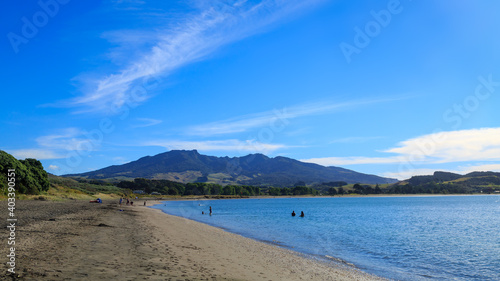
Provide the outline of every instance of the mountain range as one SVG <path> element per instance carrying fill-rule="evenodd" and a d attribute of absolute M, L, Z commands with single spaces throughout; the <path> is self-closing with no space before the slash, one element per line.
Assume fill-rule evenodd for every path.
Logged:
<path fill-rule="evenodd" d="M 462 175 L 454 173 L 440 171 L 436 171 L 433 175 L 414 176 L 407 180 L 397 183 L 400 185 L 406 184 L 408 183 L 414 186 L 422 186 L 430 184 L 453 184 L 465 186 L 472 186 L 476 187 L 480 186 L 484 187 L 493 186 L 500 186 L 500 173 L 491 171 L 485 172 L 486 171 L 481 172 L 477 171 Z"/>
<path fill-rule="evenodd" d="M 414 176 L 406 180 L 390 186 L 387 191 L 388 193 L 405 194 L 430 193 L 438 193 L 443 194 L 454 193 L 458 194 L 469 193 L 496 193 L 494 194 L 500 193 L 500 173 L 489 171 L 488 172 L 480 171 L 473 172 L 463 175 L 448 172 L 436 171 L 432 175 Z"/>
<path fill-rule="evenodd" d="M 337 181 L 343 181 L 349 183 L 381 184 L 398 182 L 396 179 L 386 178 L 374 175 L 365 174 L 338 167 L 327 167 L 311 163 L 307 163 L 281 156 L 271 158 L 261 154 L 252 154 L 241 157 L 219 157 L 203 155 L 194 150 L 173 150 L 158 155 L 143 157 L 135 161 L 120 165 L 115 165 L 94 171 L 78 174 L 70 174 L 64 176 L 94 179 L 109 179 L 120 180 L 137 178 L 158 179 L 165 179 L 184 183 L 193 182 L 210 182 L 222 184 L 260 185 L 275 186 L 292 186 L 298 184 L 308 184 Z"/>

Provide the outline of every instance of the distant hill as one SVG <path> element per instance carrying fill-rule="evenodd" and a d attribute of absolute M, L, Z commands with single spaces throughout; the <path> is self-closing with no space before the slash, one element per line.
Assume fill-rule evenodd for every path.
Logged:
<path fill-rule="evenodd" d="M 413 185 L 418 185 L 432 183 L 449 183 L 469 185 L 500 185 L 500 173 L 494 172 L 473 172 L 463 175 L 447 172 L 436 171 L 433 175 L 425 176 L 414 176 L 406 181 Z"/>
<path fill-rule="evenodd" d="M 473 172 L 463 175 L 446 172 L 436 171 L 433 175 L 419 176 L 414 176 L 407 180 L 396 183 L 388 188 L 388 193 L 406 194 L 417 193 L 441 193 L 445 194 L 450 193 L 497 193 L 500 189 L 500 173 L 494 172 Z"/>
<path fill-rule="evenodd" d="M 292 186 L 298 184 L 309 184 L 321 182 L 342 181 L 349 183 L 382 184 L 398 182 L 394 179 L 381 177 L 374 175 L 369 175 L 338 167 L 326 167 L 315 164 L 301 162 L 290 158 L 282 157 L 270 158 L 261 154 L 252 154 L 242 157 L 218 157 L 202 155 L 195 150 L 188 151 L 184 150 L 174 150 L 153 156 L 147 156 L 132 162 L 121 165 L 116 165 L 86 173 L 65 175 L 72 177 L 80 177 L 92 179 L 115 179 L 119 180 L 136 178 L 163 179 L 186 183 L 191 182 L 209 182 L 223 184 L 261 185 L 284 186 Z"/>

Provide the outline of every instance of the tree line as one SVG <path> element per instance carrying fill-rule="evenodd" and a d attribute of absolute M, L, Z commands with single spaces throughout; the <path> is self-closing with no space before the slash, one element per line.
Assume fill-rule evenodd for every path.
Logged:
<path fill-rule="evenodd" d="M 432 182 L 418 185 L 407 184 L 403 185 L 394 185 L 390 187 L 386 190 L 386 193 L 391 194 L 469 194 L 482 191 L 482 188 L 474 187 L 461 184 L 447 183 L 436 183 Z M 493 191 L 490 187 L 489 193 Z"/>
<path fill-rule="evenodd" d="M 268 195 L 273 196 L 281 196 L 302 195 L 319 195 L 320 193 L 317 189 L 309 187 L 303 186 L 296 186 L 292 188 L 283 187 L 285 188 L 271 187 L 267 188 L 266 192 L 267 191 Z"/>
<path fill-rule="evenodd" d="M 448 183 L 434 183 L 434 182 L 417 185 L 407 184 L 398 184 L 392 185 L 386 188 L 381 188 L 378 184 L 374 186 L 372 185 L 355 184 L 351 187 L 348 187 L 346 182 L 339 182 L 323 183 L 309 187 L 304 185 L 297 185 L 293 187 L 264 187 L 248 185 L 229 185 L 223 186 L 219 184 L 202 182 L 190 183 L 183 183 L 166 180 L 153 180 L 141 178 L 137 178 L 132 181 L 122 181 L 116 185 L 122 189 L 141 190 L 148 194 L 155 192 L 166 195 L 178 195 L 182 196 L 191 195 L 219 195 L 252 196 L 264 195 L 277 196 L 312 195 L 329 195 L 331 196 L 349 194 L 369 195 L 376 194 L 468 194 L 481 191 L 489 193 L 494 192 L 495 189 L 490 187 L 484 188 L 472 187 L 468 185 Z"/>
<path fill-rule="evenodd" d="M 264 187 L 248 185 L 229 185 L 223 186 L 219 184 L 202 182 L 190 183 L 183 183 L 166 180 L 153 180 L 141 178 L 137 178 L 132 181 L 122 181 L 117 184 L 117 186 L 124 189 L 137 190 L 141 190 L 149 194 L 156 192 L 166 195 L 179 195 L 183 196 L 194 195 L 222 195 L 245 196 L 269 195 L 274 196 L 299 195 L 320 195 L 320 191 L 312 187 L 298 186 L 288 188 L 286 187 L 281 188 L 277 187 Z"/>
<path fill-rule="evenodd" d="M 451 194 L 492 193 L 500 191 L 500 173 L 486 172 L 474 172 L 464 176 L 463 180 L 455 181 L 463 176 L 442 172 L 437 172 L 432 176 L 419 176 L 413 177 L 403 184 L 399 183 L 383 188 L 378 185 L 365 185 L 357 183 L 350 187 L 345 181 L 338 181 L 323 183 L 307 186 L 305 182 L 299 181 L 292 187 L 282 187 L 243 185 L 229 185 L 223 186 L 219 184 L 202 182 L 190 183 L 183 183 L 166 180 L 156 180 L 137 178 L 132 181 L 124 181 L 111 183 L 105 180 L 85 179 L 77 179 L 79 183 L 84 184 L 85 189 L 91 189 L 97 192 L 105 191 L 116 192 L 118 188 L 132 190 L 142 190 L 146 193 L 156 192 L 166 195 L 218 195 L 251 196 L 265 195 L 278 196 L 307 195 L 329 195 L 358 194 L 362 195 L 379 194 Z M 15 169 L 16 177 L 16 192 L 20 194 L 39 194 L 48 190 L 50 186 L 49 178 L 40 161 L 35 159 L 17 160 L 12 155 L 0 150 L 0 189 L 5 195 L 7 184 L 6 176 L 9 169 Z M 70 182 L 53 179 L 51 180 L 74 189 Z"/>
<path fill-rule="evenodd" d="M 183 196 L 192 195 L 229 195 L 252 196 L 261 195 L 261 188 L 257 186 L 241 185 L 229 185 L 223 186 L 219 184 L 211 183 L 203 183 L 199 182 L 195 183 L 183 183 L 166 180 L 153 180 L 141 178 L 137 178 L 132 181 L 122 181 L 116 185 L 121 188 L 133 190 L 141 190 L 149 194 L 153 192 L 157 192 L 161 194 L 170 195 L 179 195 Z"/>

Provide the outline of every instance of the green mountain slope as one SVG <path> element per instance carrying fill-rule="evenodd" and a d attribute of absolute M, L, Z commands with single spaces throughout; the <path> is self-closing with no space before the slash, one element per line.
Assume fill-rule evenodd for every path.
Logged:
<path fill-rule="evenodd" d="M 182 150 L 174 150 L 153 156 L 147 156 L 126 164 L 112 166 L 87 173 L 66 175 L 67 176 L 97 179 L 105 179 L 114 178 L 118 179 L 131 178 L 165 179 L 183 182 L 211 182 L 225 184 L 263 185 L 284 186 L 291 186 L 299 182 L 309 184 L 317 182 L 338 181 L 344 181 L 350 183 L 361 183 L 374 184 L 395 183 L 395 179 L 385 178 L 373 175 L 363 174 L 350 170 L 337 167 L 325 167 L 320 165 L 302 162 L 284 157 L 270 158 L 261 154 L 252 154 L 242 157 L 218 157 L 202 155 L 195 150 L 188 151 Z"/>
<path fill-rule="evenodd" d="M 414 176 L 407 180 L 394 184 L 388 188 L 389 193 L 405 194 L 420 193 L 440 193 L 444 194 L 451 193 L 500 193 L 500 173 L 494 172 L 473 172 L 465 175 L 461 175 L 447 172 L 436 171 L 433 175 L 421 176 Z"/>

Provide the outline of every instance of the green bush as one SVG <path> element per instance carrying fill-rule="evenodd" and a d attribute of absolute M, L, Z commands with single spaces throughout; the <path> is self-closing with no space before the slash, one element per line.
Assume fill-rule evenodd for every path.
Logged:
<path fill-rule="evenodd" d="M 7 174 L 9 169 L 15 169 L 16 178 L 16 192 L 19 194 L 40 194 L 40 192 L 48 190 L 50 186 L 47 173 L 43 168 L 41 162 L 35 159 L 17 160 L 12 155 L 0 150 L 0 185 L 1 189 L 4 194 L 7 192 L 7 180 L 6 182 Z"/>

